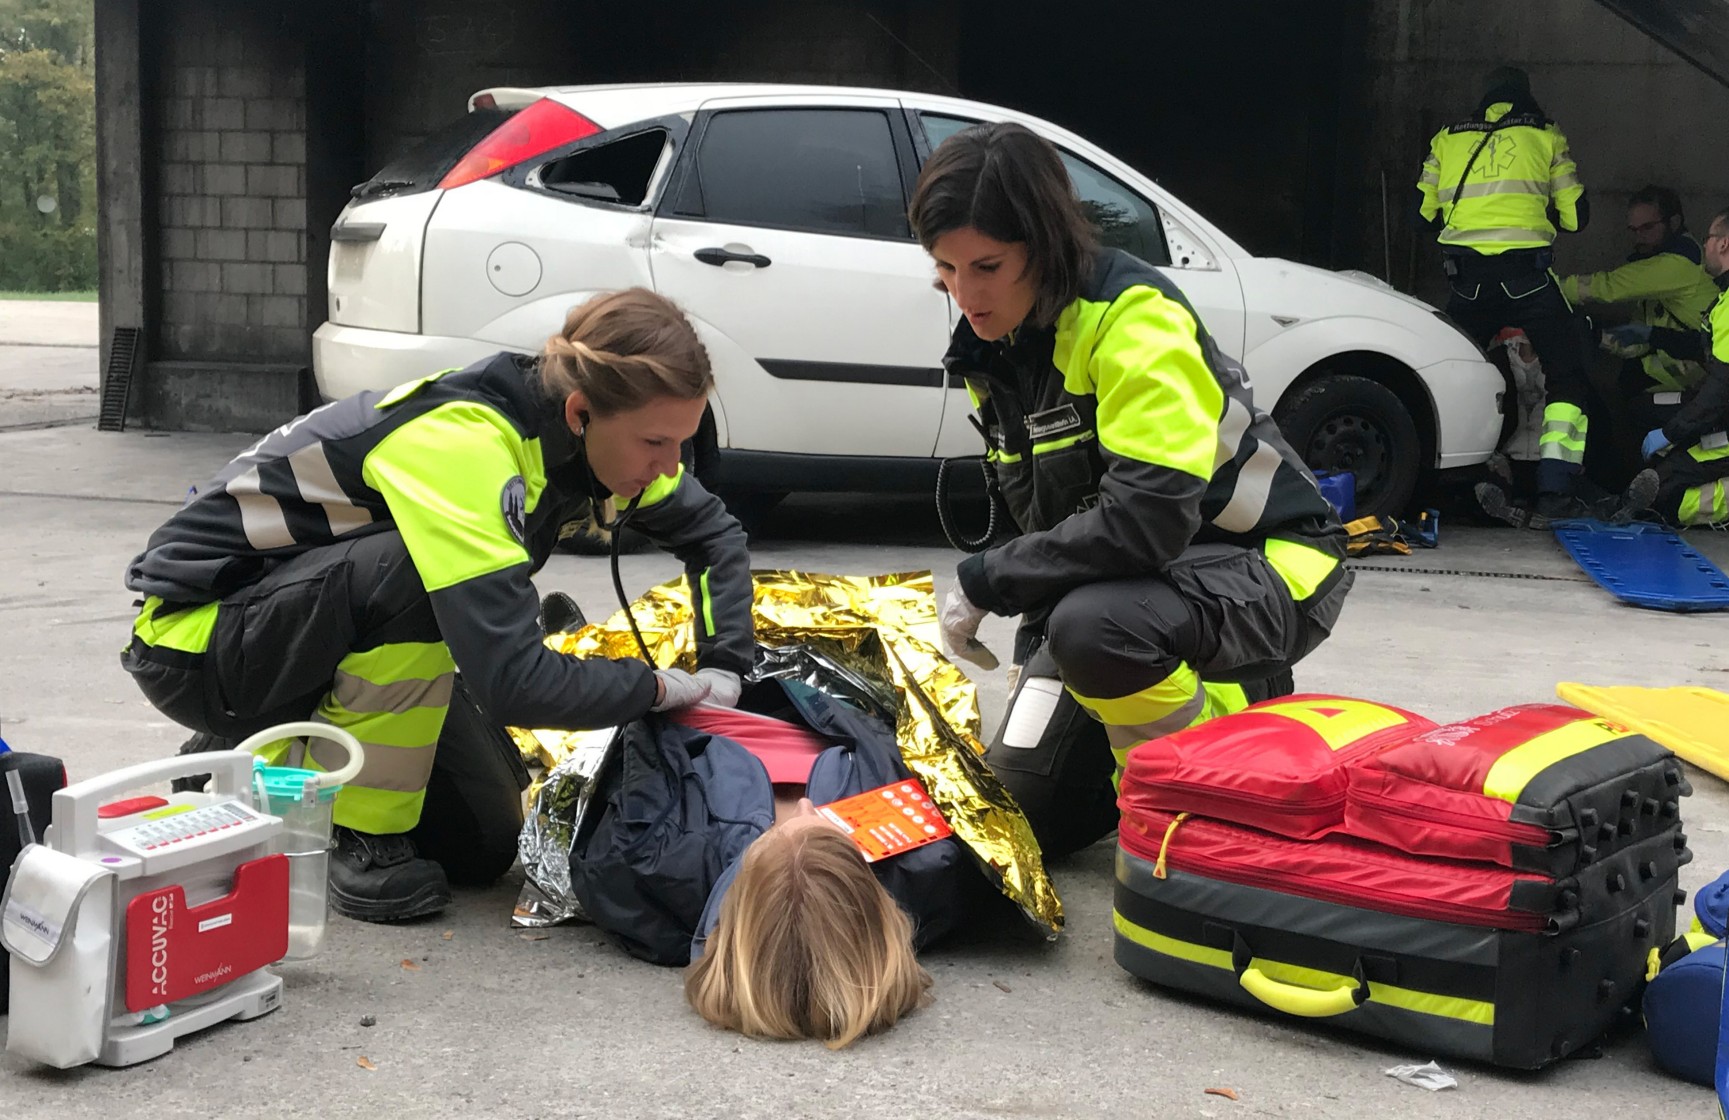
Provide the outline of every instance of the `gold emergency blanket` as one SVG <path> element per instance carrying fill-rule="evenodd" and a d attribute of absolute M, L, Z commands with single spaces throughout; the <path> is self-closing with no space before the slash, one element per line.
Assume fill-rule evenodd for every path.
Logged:
<path fill-rule="evenodd" d="M 763 648 L 806 646 L 829 668 L 830 680 L 840 678 L 892 716 L 900 753 L 955 831 L 1012 901 L 1051 938 L 1063 925 L 1062 905 L 1045 870 L 1028 822 L 983 761 L 976 688 L 939 650 L 934 582 L 928 571 L 863 577 L 784 571 L 753 572 L 755 640 Z M 537 789 L 524 834 L 524 860 L 532 880 L 543 865 L 553 881 L 568 886 L 568 870 L 551 866 L 559 857 L 547 851 L 533 852 L 532 836 L 570 833 L 568 829 L 548 829 L 550 816 L 570 817 L 585 810 L 606 732 L 510 731 L 528 762 L 545 767 L 552 781 L 569 774 L 568 789 Z M 632 605 L 632 614 L 657 665 L 694 670 L 696 654 L 688 583 L 682 578 L 648 590 Z M 627 658 L 641 655 L 623 611 L 601 623 L 546 639 L 550 647 L 577 656 Z M 519 907 L 519 924 L 537 924 Z"/>

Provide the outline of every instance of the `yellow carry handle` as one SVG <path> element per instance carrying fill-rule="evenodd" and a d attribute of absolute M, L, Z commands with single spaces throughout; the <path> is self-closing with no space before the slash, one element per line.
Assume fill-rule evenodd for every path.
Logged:
<path fill-rule="evenodd" d="M 1273 980 L 1253 963 L 1238 976 L 1241 986 L 1258 1000 L 1268 1006 L 1291 1015 L 1309 1018 L 1322 1018 L 1345 1014 L 1360 1006 L 1359 992 L 1366 988 L 1366 984 L 1355 980 L 1333 989 L 1320 990 Z"/>

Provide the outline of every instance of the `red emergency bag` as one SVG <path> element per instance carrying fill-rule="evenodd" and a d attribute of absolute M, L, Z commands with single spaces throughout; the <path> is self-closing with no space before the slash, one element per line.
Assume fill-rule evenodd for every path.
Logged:
<path fill-rule="evenodd" d="M 1411 853 L 1477 861 L 1560 877 L 1678 826 L 1681 797 L 1690 792 L 1679 763 L 1667 749 L 1643 736 L 1564 704 L 1532 704 L 1506 708 L 1474 719 L 1434 728 L 1351 765 L 1343 831 Z"/>
<path fill-rule="evenodd" d="M 1434 722 L 1399 708 L 1362 700 L 1320 695 L 1295 695 L 1255 705 L 1245 711 L 1139 745 L 1129 755 L 1122 787 L 1124 812 L 1197 810 L 1208 816 L 1299 839 L 1320 836 L 1342 825 L 1347 801 L 1347 767 L 1435 726 Z"/>

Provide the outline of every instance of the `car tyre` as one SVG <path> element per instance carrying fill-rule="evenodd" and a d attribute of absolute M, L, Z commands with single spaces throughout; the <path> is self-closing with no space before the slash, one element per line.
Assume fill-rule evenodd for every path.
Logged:
<path fill-rule="evenodd" d="M 1356 476 L 1355 515 L 1401 517 L 1409 506 L 1422 476 L 1422 444 L 1416 424 L 1402 400 L 1388 387 L 1367 377 L 1331 372 L 1298 388 L 1277 406 L 1274 416 L 1289 444 L 1314 471 L 1352 471 Z"/>

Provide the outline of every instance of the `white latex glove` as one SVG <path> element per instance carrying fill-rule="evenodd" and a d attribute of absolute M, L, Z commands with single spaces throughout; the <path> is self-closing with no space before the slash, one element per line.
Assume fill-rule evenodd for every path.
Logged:
<path fill-rule="evenodd" d="M 946 596 L 939 611 L 939 623 L 943 648 L 950 656 L 960 658 L 988 670 L 995 670 L 999 664 L 997 657 L 975 637 L 980 624 L 989 612 L 974 605 L 968 598 L 957 581 Z"/>
<path fill-rule="evenodd" d="M 728 708 L 736 708 L 742 691 L 742 680 L 739 674 L 726 670 L 712 667 L 699 669 L 695 675 L 695 680 L 709 685 L 709 693 L 704 703 L 709 706 Z"/>
<path fill-rule="evenodd" d="M 1007 671 L 1006 677 L 1008 693 L 1012 696 L 1017 686 L 1023 671 L 1024 666 L 1021 664 L 1012 664 Z"/>
<path fill-rule="evenodd" d="M 654 671 L 658 687 L 657 699 L 650 711 L 660 712 L 679 710 L 697 705 L 709 697 L 712 684 L 700 677 L 678 669 L 659 669 Z"/>

